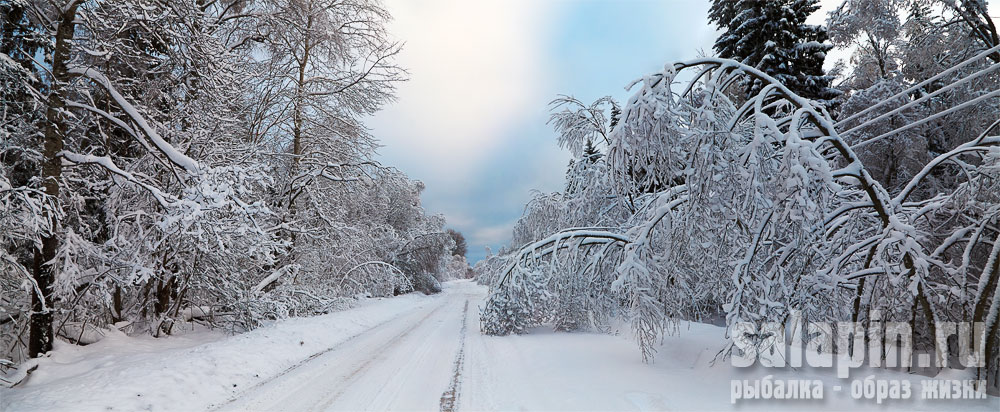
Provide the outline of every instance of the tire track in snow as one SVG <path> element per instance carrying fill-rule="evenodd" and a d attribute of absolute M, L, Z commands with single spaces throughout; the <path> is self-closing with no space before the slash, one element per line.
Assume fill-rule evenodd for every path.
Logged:
<path fill-rule="evenodd" d="M 428 313 L 414 324 L 403 331 L 389 339 L 385 344 L 380 346 L 372 352 L 373 355 L 365 360 L 342 379 L 341 384 L 338 389 L 313 408 L 309 409 L 319 411 L 328 409 L 345 391 L 353 382 L 363 375 L 366 369 L 377 360 L 379 360 L 379 355 L 398 345 L 402 342 L 404 337 L 408 336 L 428 319 L 447 305 L 447 301 Z"/>
<path fill-rule="evenodd" d="M 276 380 L 305 365 L 319 357 L 332 351 L 337 350 L 351 344 L 354 340 L 395 321 L 399 321 L 399 317 L 392 317 L 373 326 L 348 337 L 334 345 L 321 351 L 317 352 L 289 367 L 279 373 L 264 379 L 223 402 L 209 407 L 208 411 L 217 411 L 239 400 L 245 395 L 250 393 Z M 446 305 L 442 304 L 432 310 L 417 323 L 417 326 L 440 309 Z M 409 333 L 414 328 L 409 328 L 403 333 L 396 336 L 398 337 Z"/>
<path fill-rule="evenodd" d="M 460 345 L 454 363 L 454 372 L 448 390 L 441 395 L 440 402 L 440 411 L 445 412 L 455 412 L 461 383 L 461 374 L 464 362 L 464 354 L 467 325 L 467 319 L 469 300 L 467 299 L 463 308 L 462 325 L 460 332 Z"/>

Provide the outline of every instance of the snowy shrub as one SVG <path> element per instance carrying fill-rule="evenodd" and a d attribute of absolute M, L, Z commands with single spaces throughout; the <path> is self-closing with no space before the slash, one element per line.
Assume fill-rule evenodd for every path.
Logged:
<path fill-rule="evenodd" d="M 528 328 L 539 326 L 548 320 L 548 310 L 553 298 L 544 285 L 548 280 L 546 274 L 540 271 L 517 272 L 503 288 L 496 293 L 491 294 L 481 311 L 482 332 L 493 335 L 521 334 L 526 332 Z"/>

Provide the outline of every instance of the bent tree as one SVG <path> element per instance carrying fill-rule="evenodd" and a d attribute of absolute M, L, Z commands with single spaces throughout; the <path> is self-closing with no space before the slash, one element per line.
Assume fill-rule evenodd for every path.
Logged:
<path fill-rule="evenodd" d="M 598 208 L 606 216 L 629 211 L 612 223 L 583 222 L 574 227 L 560 227 L 550 236 L 541 236 L 513 251 L 487 260 L 478 267 L 492 291 L 483 312 L 484 331 L 504 335 L 558 319 L 560 302 L 572 297 L 583 302 L 590 325 L 600 328 L 610 316 L 629 320 L 645 359 L 652 359 L 657 341 L 681 319 L 706 320 L 724 316 L 729 327 L 741 322 L 786 324 L 795 310 L 811 321 L 868 321 L 867 314 L 877 309 L 885 321 L 908 322 L 914 331 L 930 331 L 917 336 L 917 349 L 935 339 L 934 321 L 984 321 L 987 331 L 973 343 L 988 350 L 988 362 L 979 375 L 996 383 L 997 283 L 997 225 L 1000 215 L 1000 120 L 929 162 L 900 189 L 890 193 L 871 174 L 858 153 L 865 145 L 997 96 L 997 92 L 986 93 L 876 136 L 845 140 L 823 105 L 799 96 L 760 70 L 731 60 L 706 58 L 674 64 L 633 83 L 637 90 L 623 108 L 620 121 L 609 134 L 606 159 L 608 190 L 588 198 L 593 205 L 613 199 L 619 206 Z M 961 181 L 948 192 L 924 195 L 926 179 L 946 165 L 959 167 Z M 760 91 L 743 102 L 739 84 L 760 83 Z M 588 134 L 576 129 L 562 136 L 563 141 Z M 543 215 L 527 213 L 522 219 L 546 219 Z"/>

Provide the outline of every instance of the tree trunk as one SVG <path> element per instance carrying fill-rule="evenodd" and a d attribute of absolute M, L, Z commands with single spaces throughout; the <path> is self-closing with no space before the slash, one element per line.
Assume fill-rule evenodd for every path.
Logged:
<path fill-rule="evenodd" d="M 304 149 L 303 140 L 305 101 L 307 91 L 305 83 L 312 45 L 309 40 L 309 31 L 312 27 L 313 18 L 311 12 L 307 20 L 306 27 L 303 33 L 303 53 L 301 58 L 296 58 L 298 73 L 295 98 L 293 105 L 293 158 L 290 176 L 292 180 L 289 183 L 288 212 L 284 221 L 290 222 L 295 220 L 297 213 L 296 197 L 300 193 L 295 186 L 296 179 L 300 172 L 300 164 Z M 297 238 L 295 231 L 291 231 L 289 236 L 290 244 L 288 256 L 294 261 L 293 255 Z"/>
<path fill-rule="evenodd" d="M 170 304 L 171 293 L 175 282 L 175 276 L 170 276 L 166 282 L 157 281 L 156 292 L 156 300 L 154 303 L 154 311 L 156 316 L 166 313 L 169 308 Z"/>
<path fill-rule="evenodd" d="M 304 32 L 302 58 L 296 58 L 298 65 L 298 76 L 296 84 L 296 91 L 295 100 L 293 106 L 293 160 L 291 178 L 295 179 L 300 171 L 300 164 L 304 149 L 302 140 L 303 138 L 305 102 L 307 90 L 305 83 L 312 45 L 310 44 L 309 31 L 312 27 L 312 14 L 308 17 Z M 294 219 L 297 209 L 295 203 L 297 192 L 293 181 L 290 187 L 289 210 L 290 215 Z"/>
<path fill-rule="evenodd" d="M 116 285 L 112 297 L 112 323 L 117 323 L 123 320 L 123 311 L 122 294 L 121 287 Z"/>
<path fill-rule="evenodd" d="M 997 236 L 983 273 L 981 276 L 980 283 L 984 283 L 980 290 L 977 290 L 977 295 L 974 303 L 973 318 L 973 322 L 985 322 L 988 314 L 988 309 L 991 304 L 991 291 L 995 290 L 1000 279 L 1000 243 L 1000 236 Z"/>
<path fill-rule="evenodd" d="M 63 140 L 66 130 L 63 115 L 65 103 L 63 95 L 68 76 L 66 64 L 69 58 L 70 44 L 75 28 L 74 22 L 79 1 L 73 1 L 59 17 L 52 62 L 52 89 L 48 97 L 43 151 L 44 161 L 41 170 L 44 193 L 54 200 L 58 202 L 62 169 L 59 152 L 63 150 Z M 54 210 L 46 210 L 45 214 L 51 225 L 52 231 L 43 237 L 41 250 L 35 250 L 33 277 L 42 295 L 32 294 L 32 311 L 30 320 L 29 343 L 29 356 L 36 357 L 51 350 L 53 338 L 53 316 L 52 285 L 55 277 L 54 268 L 50 263 L 55 257 L 59 247 L 58 228 L 58 217 Z"/>
<path fill-rule="evenodd" d="M 973 314 L 973 322 L 983 322 L 985 327 L 984 337 L 985 341 L 982 347 L 985 364 L 978 374 L 979 379 L 987 380 L 990 393 L 997 395 L 1000 391 L 1000 351 L 997 346 L 1000 339 L 1000 301 L 1000 261 L 1000 235 L 994 240 L 994 244 L 980 281 L 981 288 L 977 292 Z"/>

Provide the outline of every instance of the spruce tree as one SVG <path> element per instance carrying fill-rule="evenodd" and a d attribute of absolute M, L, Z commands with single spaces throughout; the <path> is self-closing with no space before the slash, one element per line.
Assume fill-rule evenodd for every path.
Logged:
<path fill-rule="evenodd" d="M 720 57 L 733 59 L 757 68 L 778 80 L 792 91 L 800 96 L 816 100 L 830 100 L 840 94 L 837 90 L 830 88 L 832 77 L 824 74 L 822 66 L 827 53 L 833 46 L 827 43 L 826 27 L 805 24 L 805 19 L 819 8 L 817 0 L 714 0 L 708 18 L 725 31 L 716 41 L 714 48 Z M 758 80 L 747 84 L 747 97 L 755 95 L 760 91 L 761 84 Z"/>
<path fill-rule="evenodd" d="M 621 110 L 617 104 L 613 100 L 612 103 L 609 132 L 614 129 L 617 124 L 619 123 L 621 114 Z"/>
<path fill-rule="evenodd" d="M 588 139 L 583 150 L 582 155 L 582 159 L 586 160 L 591 163 L 592 163 L 600 159 L 603 155 L 600 150 L 595 147 L 590 139 Z"/>

